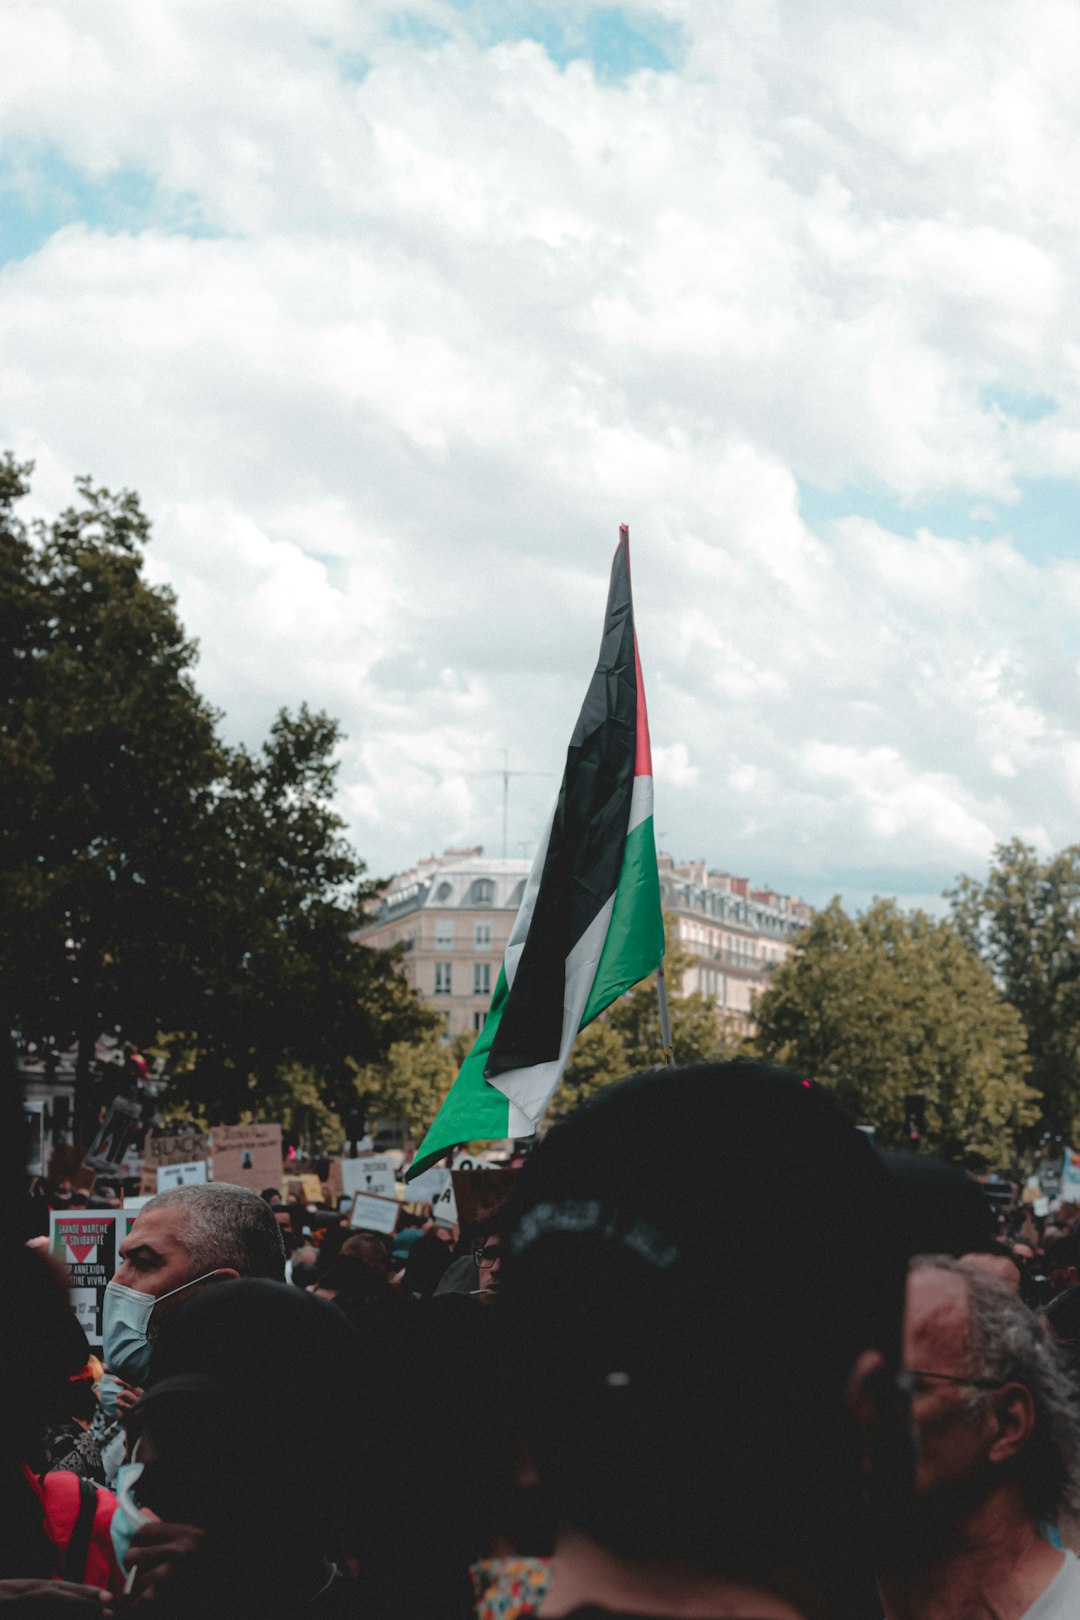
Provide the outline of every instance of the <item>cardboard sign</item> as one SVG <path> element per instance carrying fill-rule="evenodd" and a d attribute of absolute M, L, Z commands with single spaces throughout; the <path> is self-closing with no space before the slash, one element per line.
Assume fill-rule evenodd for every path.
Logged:
<path fill-rule="evenodd" d="M 332 1205 L 345 1191 L 343 1180 L 340 1160 L 335 1158 L 330 1160 L 327 1182 L 327 1188 Z"/>
<path fill-rule="evenodd" d="M 354 1195 L 350 1215 L 350 1226 L 354 1229 L 360 1229 L 389 1235 L 395 1233 L 400 1207 L 397 1200 L 359 1192 Z"/>
<path fill-rule="evenodd" d="M 105 1288 L 117 1270 L 119 1262 L 119 1246 L 130 1229 L 135 1216 L 123 1211 L 50 1212 L 50 1252 L 67 1267 L 70 1278 L 70 1303 L 92 1346 L 102 1345 L 102 1312 Z"/>
<path fill-rule="evenodd" d="M 211 1142 L 213 1158 L 213 1180 L 242 1186 L 256 1192 L 272 1187 L 280 1187 L 282 1176 L 282 1133 L 280 1124 L 259 1124 L 216 1126 L 211 1129 Z"/>
<path fill-rule="evenodd" d="M 144 1164 L 140 1173 L 139 1196 L 145 1198 L 155 1195 L 157 1190 L 157 1170 Z"/>
<path fill-rule="evenodd" d="M 113 1100 L 83 1161 L 84 1167 L 97 1172 L 117 1174 L 122 1172 L 127 1147 L 141 1119 L 141 1106 L 119 1095 Z"/>
<path fill-rule="evenodd" d="M 396 1198 L 396 1183 L 393 1160 L 383 1157 L 365 1157 L 341 1161 L 341 1172 L 345 1194 L 368 1193 L 387 1198 Z"/>
<path fill-rule="evenodd" d="M 458 1217 L 462 1225 L 481 1227 L 487 1225 L 509 1201 L 518 1171 L 504 1168 L 455 1169 L 451 1173 L 451 1177 Z"/>
<path fill-rule="evenodd" d="M 299 1178 L 305 1203 L 321 1205 L 323 1201 L 323 1189 L 319 1176 L 313 1173 L 302 1173 Z"/>
<path fill-rule="evenodd" d="M 170 1189 L 189 1185 L 204 1184 L 207 1180 L 207 1162 L 204 1160 L 187 1163 L 163 1164 L 156 1170 L 156 1191 L 160 1192 Z"/>
<path fill-rule="evenodd" d="M 210 1146 L 207 1135 L 193 1127 L 187 1130 L 169 1135 L 148 1134 L 144 1148 L 144 1159 L 147 1167 L 154 1169 L 162 1165 L 204 1161 L 209 1157 Z"/>
<path fill-rule="evenodd" d="M 43 1176 L 45 1172 L 44 1101 L 24 1102 L 23 1107 L 27 1138 L 27 1156 L 26 1165 L 27 1173 L 34 1176 Z"/>

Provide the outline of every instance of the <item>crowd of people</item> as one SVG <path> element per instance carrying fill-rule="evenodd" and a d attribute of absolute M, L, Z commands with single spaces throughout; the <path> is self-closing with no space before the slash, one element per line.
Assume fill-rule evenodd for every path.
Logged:
<path fill-rule="evenodd" d="M 627 1077 L 548 1132 L 513 1177 L 509 1201 L 457 1229 L 405 1214 L 392 1237 L 356 1229 L 331 1210 L 314 1222 L 280 1197 L 213 1182 L 161 1192 L 138 1211 L 105 1294 L 101 1356 L 92 1355 L 55 1261 L 43 1248 L 13 1122 L 4 1151 L 0 1323 L 6 1378 L 0 1420 L 0 1616 L 145 1615 L 146 1619 L 567 1620 L 1080 1620 L 1080 1210 L 1036 1222 L 1026 1207 L 996 1211 L 973 1178 L 915 1154 L 881 1155 L 812 1080 L 762 1065 L 731 1062 Z"/>

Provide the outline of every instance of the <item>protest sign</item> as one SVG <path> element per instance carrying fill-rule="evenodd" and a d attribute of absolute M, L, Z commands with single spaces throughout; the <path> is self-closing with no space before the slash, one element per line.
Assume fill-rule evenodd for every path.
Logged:
<path fill-rule="evenodd" d="M 353 1197 L 350 1219 L 350 1227 L 389 1235 L 395 1233 L 400 1206 L 396 1198 L 387 1198 L 358 1191 Z"/>
<path fill-rule="evenodd" d="M 144 1198 L 155 1195 L 157 1189 L 157 1170 L 144 1164 L 140 1173 L 139 1196 Z"/>
<path fill-rule="evenodd" d="M 276 1123 L 216 1126 L 211 1129 L 214 1180 L 242 1186 L 257 1192 L 280 1185 L 282 1169 L 281 1125 Z"/>
<path fill-rule="evenodd" d="M 498 1168 L 480 1155 L 463 1150 L 458 1150 L 451 1156 L 451 1170 L 469 1170 Z"/>
<path fill-rule="evenodd" d="M 160 1192 L 170 1189 L 189 1185 L 204 1184 L 207 1180 L 207 1162 L 204 1160 L 187 1163 L 163 1164 L 156 1171 L 156 1190 Z"/>
<path fill-rule="evenodd" d="M 33 1101 L 23 1103 L 27 1140 L 27 1156 L 26 1165 L 27 1173 L 34 1176 L 41 1176 L 45 1174 L 44 1101 Z"/>
<path fill-rule="evenodd" d="M 194 1127 L 168 1135 L 148 1134 L 144 1148 L 144 1160 L 147 1166 L 153 1169 L 166 1164 L 189 1163 L 207 1159 L 211 1150 L 207 1135 Z"/>
<path fill-rule="evenodd" d="M 446 1173 L 442 1167 L 436 1167 L 423 1172 L 406 1186 L 407 1200 L 420 1204 L 430 1204 L 442 1191 L 445 1185 L 444 1177 Z"/>
<path fill-rule="evenodd" d="M 359 1192 L 370 1193 L 390 1199 L 396 1197 L 396 1184 L 393 1161 L 389 1158 L 371 1156 L 342 1161 L 341 1172 L 345 1194 L 353 1194 Z"/>
<path fill-rule="evenodd" d="M 95 1172 L 117 1174 L 122 1172 L 127 1147 L 141 1120 L 141 1107 L 125 1097 L 116 1096 L 110 1105 L 103 1121 L 83 1160 L 84 1167 Z"/>
<path fill-rule="evenodd" d="M 338 1198 L 345 1192 L 340 1159 L 330 1159 L 327 1181 L 327 1188 L 331 1204 L 335 1203 Z"/>
<path fill-rule="evenodd" d="M 440 1177 L 440 1189 L 431 1200 L 432 1217 L 438 1225 L 449 1227 L 457 1223 L 458 1214 L 451 1174 L 448 1169 L 441 1167 L 428 1173 Z"/>
<path fill-rule="evenodd" d="M 323 1204 L 323 1190 L 322 1183 L 318 1175 L 313 1173 L 302 1173 L 299 1178 L 301 1184 L 302 1194 L 305 1203 L 319 1205 Z"/>
<path fill-rule="evenodd" d="M 503 1168 L 486 1168 L 456 1169 L 450 1172 L 458 1218 L 463 1226 L 483 1226 L 490 1222 L 510 1199 L 517 1171 Z"/>
<path fill-rule="evenodd" d="M 102 1342 L 102 1311 L 105 1288 L 117 1270 L 119 1262 L 119 1245 L 130 1230 L 134 1216 L 124 1211 L 67 1212 L 55 1211 L 50 1212 L 50 1251 L 67 1267 L 70 1278 L 70 1303 L 92 1346 L 100 1346 Z"/>

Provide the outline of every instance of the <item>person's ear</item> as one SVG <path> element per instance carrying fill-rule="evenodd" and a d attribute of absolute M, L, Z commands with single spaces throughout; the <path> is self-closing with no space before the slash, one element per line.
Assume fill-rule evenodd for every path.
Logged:
<path fill-rule="evenodd" d="M 855 1432 L 860 1469 L 865 1476 L 873 1472 L 874 1460 L 879 1449 L 879 1435 L 882 1419 L 882 1403 L 883 1381 L 886 1377 L 885 1361 L 881 1351 L 865 1349 L 857 1358 L 850 1373 L 845 1392 L 845 1404 Z"/>
<path fill-rule="evenodd" d="M 206 1280 L 206 1285 L 211 1285 L 216 1282 L 221 1282 L 233 1280 L 239 1280 L 241 1275 L 236 1269 L 230 1268 L 220 1268 L 212 1274 Z"/>
<path fill-rule="evenodd" d="M 987 1453 L 987 1461 L 996 1464 L 1004 1464 L 1020 1453 L 1030 1441 L 1035 1427 L 1036 1417 L 1033 1397 L 1026 1387 L 1017 1383 L 1008 1383 L 992 1396 L 996 1433 Z"/>

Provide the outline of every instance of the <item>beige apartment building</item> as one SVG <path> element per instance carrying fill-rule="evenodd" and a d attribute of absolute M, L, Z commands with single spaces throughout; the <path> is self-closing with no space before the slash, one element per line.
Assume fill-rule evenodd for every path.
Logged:
<path fill-rule="evenodd" d="M 487 858 L 478 847 L 434 855 L 394 877 L 384 892 L 376 918 L 355 936 L 376 949 L 402 944 L 404 972 L 413 988 L 444 1016 L 448 1037 L 481 1030 L 531 865 L 528 859 Z M 800 900 L 750 886 L 750 881 L 709 867 L 703 862 L 676 863 L 668 854 L 658 856 L 663 906 L 673 919 L 678 943 L 691 962 L 680 990 L 701 992 L 716 1003 L 719 1030 L 738 1035 L 752 1032 L 752 1000 L 790 950 L 793 937 L 811 918 L 811 908 Z"/>
<path fill-rule="evenodd" d="M 663 907 L 674 921 L 676 939 L 691 962 L 680 987 L 683 993 L 699 991 L 715 1002 L 720 1031 L 736 1035 L 753 1033 L 753 996 L 765 988 L 774 969 L 790 952 L 794 936 L 811 920 L 812 910 L 805 902 L 764 888 L 753 889 L 750 880 L 708 867 L 705 862 L 677 863 L 661 852 L 659 862 Z"/>
<path fill-rule="evenodd" d="M 403 968 L 412 987 L 445 1017 L 447 1037 L 481 1030 L 531 865 L 529 859 L 487 858 L 478 847 L 466 850 L 447 849 L 442 856 L 432 856 L 393 878 L 383 895 L 377 918 L 355 935 L 362 942 L 381 949 L 400 943 L 404 948 Z"/>

